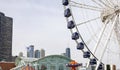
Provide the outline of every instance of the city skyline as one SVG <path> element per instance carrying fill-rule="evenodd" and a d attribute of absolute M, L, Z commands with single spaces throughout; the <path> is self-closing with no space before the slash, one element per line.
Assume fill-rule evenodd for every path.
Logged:
<path fill-rule="evenodd" d="M 72 54 L 78 54 L 77 51 L 75 42 L 71 40 L 71 34 L 67 28 L 67 24 L 65 19 L 64 16 L 64 10 L 62 5 L 62 1 L 61 0 L 55 1 L 57 0 L 53 0 L 52 2 L 48 0 L 49 1 L 39 0 L 41 1 L 37 0 L 17 0 L 19 1 L 14 0 L 8 1 L 10 0 L 0 0 L 0 11 L 5 13 L 7 17 L 8 16 L 9 16 L 13 18 L 13 50 L 12 48 L 13 52 L 12 51 L 13 56 L 15 56 L 19 54 L 19 52 L 23 52 L 25 57 L 27 53 L 26 52 L 27 49 L 25 48 L 27 47 L 32 44 L 32 45 L 36 46 L 35 49 L 44 48 L 46 51 L 46 56 L 49 55 L 59 54 L 63 52 L 65 52 L 65 50 L 63 50 L 67 47 L 70 47 L 72 52 L 71 53 L 72 56 L 70 56 L 74 59 L 76 59 L 77 56 L 73 55 Z"/>
<path fill-rule="evenodd" d="M 28 58 L 42 58 L 45 57 L 46 55 L 45 55 L 45 50 L 42 47 L 41 49 L 34 49 L 35 47 L 34 45 L 29 45 L 29 47 L 28 46 L 26 52 L 27 52 L 27 55 L 24 55 L 24 53 L 23 52 L 19 52 L 19 54 L 17 56 L 20 56 L 20 57 L 28 57 Z M 67 47 L 64 49 L 65 50 L 65 52 L 62 52 L 56 55 L 62 55 L 62 56 L 66 56 L 66 57 L 71 58 L 71 52 L 69 47 Z M 54 54 L 53 54 L 54 55 Z M 23 56 L 24 55 L 24 56 Z"/>

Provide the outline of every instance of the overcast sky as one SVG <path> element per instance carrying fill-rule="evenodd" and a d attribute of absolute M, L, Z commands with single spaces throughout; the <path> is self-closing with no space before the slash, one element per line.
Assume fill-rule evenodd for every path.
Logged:
<path fill-rule="evenodd" d="M 71 40 L 71 35 L 69 31 L 66 26 L 66 21 L 64 17 L 63 11 L 63 7 L 61 2 L 63 1 L 59 0 L 26 0 L 0 0 L 0 11 L 4 13 L 5 13 L 5 15 L 13 18 L 13 42 L 12 51 L 13 55 L 18 55 L 20 51 L 21 52 L 24 52 L 24 56 L 26 56 L 26 47 L 28 47 L 30 45 L 34 45 L 35 47 L 35 49 L 39 49 L 40 50 L 41 48 L 45 49 L 46 53 L 46 55 L 51 55 L 64 53 L 66 48 L 69 47 L 71 48 L 71 53 L 73 54 L 75 50 L 76 53 L 76 45 L 75 42 Z M 75 44 L 75 45 L 71 45 L 74 44 Z"/>

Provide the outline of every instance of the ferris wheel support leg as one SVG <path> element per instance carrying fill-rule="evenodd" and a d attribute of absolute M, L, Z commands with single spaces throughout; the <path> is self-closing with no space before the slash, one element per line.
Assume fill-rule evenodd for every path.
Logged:
<path fill-rule="evenodd" d="M 115 20 L 112 25 L 110 32 L 105 43 L 103 51 L 101 56 L 100 57 L 100 58 L 99 62 L 98 62 L 95 70 L 97 70 L 100 63 L 101 62 L 103 57 L 108 44 L 110 40 L 110 38 L 114 29 L 114 27 L 116 23 L 118 16 L 117 17 L 116 15 Z"/>
<path fill-rule="evenodd" d="M 107 25 L 107 24 L 106 22 L 98 38 L 97 44 L 95 46 L 93 50 L 93 53 L 94 55 L 100 42 L 104 32 Z"/>

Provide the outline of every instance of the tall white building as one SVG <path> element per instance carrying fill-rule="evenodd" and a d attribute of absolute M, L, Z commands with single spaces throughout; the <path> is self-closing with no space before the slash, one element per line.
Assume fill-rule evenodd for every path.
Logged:
<path fill-rule="evenodd" d="M 45 56 L 45 51 L 46 50 L 42 49 L 40 51 L 40 58 L 46 57 Z"/>
<path fill-rule="evenodd" d="M 23 57 L 23 52 L 20 52 L 19 55 L 19 57 Z"/>

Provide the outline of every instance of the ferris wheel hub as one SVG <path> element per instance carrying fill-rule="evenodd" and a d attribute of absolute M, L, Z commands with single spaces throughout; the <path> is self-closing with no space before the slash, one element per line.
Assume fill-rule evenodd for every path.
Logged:
<path fill-rule="evenodd" d="M 119 14 L 120 12 L 120 6 L 117 5 L 113 8 L 106 8 L 102 11 L 101 16 L 102 23 L 103 22 L 105 22 L 108 18 L 110 16 L 114 14 Z"/>

